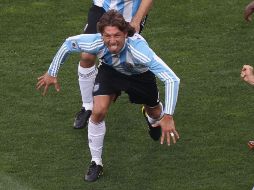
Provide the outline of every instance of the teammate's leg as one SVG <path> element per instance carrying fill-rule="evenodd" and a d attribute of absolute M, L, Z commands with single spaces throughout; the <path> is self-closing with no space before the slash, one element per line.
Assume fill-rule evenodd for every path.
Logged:
<path fill-rule="evenodd" d="M 84 128 L 91 114 L 91 111 L 93 107 L 93 99 L 92 92 L 97 71 L 95 64 L 96 57 L 93 55 L 85 53 L 82 53 L 81 56 L 78 69 L 79 81 L 80 90 L 83 104 L 81 109 L 76 115 L 74 123 L 74 127 L 75 129 L 79 129 Z M 97 33 L 97 30 L 96 25 L 101 16 L 105 13 L 104 9 L 100 7 L 93 5 L 90 9 L 88 15 L 88 23 L 84 29 L 84 33 L 90 34 L 95 33 Z"/>

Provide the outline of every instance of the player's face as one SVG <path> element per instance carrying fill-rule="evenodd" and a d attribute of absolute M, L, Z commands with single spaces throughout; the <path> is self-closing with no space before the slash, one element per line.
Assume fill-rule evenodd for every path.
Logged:
<path fill-rule="evenodd" d="M 106 26 L 102 34 L 103 38 L 103 40 L 105 44 L 108 48 L 110 52 L 116 54 L 120 52 L 120 51 L 123 47 L 125 43 L 125 40 L 127 36 L 127 33 L 125 33 L 119 30 L 117 27 L 113 26 Z"/>

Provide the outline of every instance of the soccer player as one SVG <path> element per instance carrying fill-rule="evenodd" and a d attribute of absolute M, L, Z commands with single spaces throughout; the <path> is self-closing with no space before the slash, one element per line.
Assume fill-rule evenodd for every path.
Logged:
<path fill-rule="evenodd" d="M 88 16 L 88 23 L 85 28 L 84 31 L 85 34 L 93 34 L 97 33 L 97 23 L 101 16 L 110 9 L 114 9 L 120 12 L 124 17 L 127 22 L 129 22 L 135 28 L 136 32 L 140 33 L 144 25 L 146 16 L 149 10 L 152 5 L 152 0 L 102 0 L 104 1 L 98 0 L 94 0 L 92 6 L 89 11 Z M 78 68 L 79 82 L 80 90 L 83 104 L 81 109 L 76 115 L 74 123 L 74 129 L 81 129 L 85 127 L 90 116 L 93 105 L 92 90 L 94 85 L 94 81 L 97 73 L 97 69 L 95 65 L 95 59 L 96 59 L 95 55 L 88 53 L 82 53 Z"/>
<path fill-rule="evenodd" d="M 48 70 L 45 74 L 38 78 L 37 90 L 44 86 L 44 90 L 43 94 L 46 94 L 49 86 L 54 85 L 59 92 L 59 85 L 57 81 L 57 75 L 60 65 L 63 64 L 68 54 L 75 52 L 85 52 L 96 55 L 99 59 L 100 63 L 93 90 L 93 96 L 94 104 L 92 112 L 88 125 L 88 132 L 89 146 L 92 159 L 87 173 L 84 180 L 91 181 L 96 181 L 103 172 L 102 155 L 103 143 L 106 130 L 106 126 L 104 120 L 111 104 L 123 91 L 129 95 L 130 102 L 138 104 L 143 104 L 143 113 L 148 124 L 150 136 L 155 140 L 159 140 L 162 145 L 165 140 L 168 145 L 175 142 L 179 139 L 179 135 L 175 127 L 173 116 L 177 100 L 180 80 L 167 64 L 160 59 L 148 45 L 144 38 L 135 32 L 134 28 L 130 26 L 130 24 L 124 20 L 123 16 L 113 9 L 104 14 L 98 22 L 98 34 L 83 34 L 67 38 L 56 54 Z M 155 76 L 165 83 L 165 99 L 164 108 L 160 101 Z"/>
<path fill-rule="evenodd" d="M 253 20 L 251 18 L 251 16 L 254 11 L 254 1 L 250 2 L 245 8 L 244 13 L 244 19 L 249 22 L 249 21 Z"/>

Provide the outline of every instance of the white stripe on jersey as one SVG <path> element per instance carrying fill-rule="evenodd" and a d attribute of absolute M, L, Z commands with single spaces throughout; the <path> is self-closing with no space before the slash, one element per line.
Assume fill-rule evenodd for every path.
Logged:
<path fill-rule="evenodd" d="M 98 40 L 92 43 L 79 43 L 79 47 L 82 49 L 84 49 L 88 51 L 94 50 L 95 49 L 99 47 L 104 45 L 104 43 L 100 40 Z"/>
<path fill-rule="evenodd" d="M 82 44 L 82 45 L 90 47 L 91 45 L 95 46 L 98 45 L 103 44 L 103 40 L 101 39 L 97 40 L 96 40 L 92 42 L 81 42 L 78 44 Z"/>
<path fill-rule="evenodd" d="M 160 79 L 160 80 L 164 81 L 165 85 L 165 107 L 164 109 L 165 113 L 168 113 L 172 115 L 174 111 L 177 99 L 177 96 L 176 91 L 178 91 L 178 88 L 179 87 L 174 85 L 179 85 L 179 82 L 180 80 L 175 74 L 168 66 L 165 62 L 163 62 L 156 54 L 153 56 L 155 60 L 165 68 L 168 72 L 161 72 L 157 73 L 157 74 Z M 177 89 L 175 89 L 176 87 Z"/>
<path fill-rule="evenodd" d="M 170 113 L 171 115 L 173 110 L 174 104 L 174 99 L 173 101 L 174 93 L 173 95 L 174 91 L 174 82 L 172 78 L 167 74 L 169 73 L 163 72 L 162 73 L 158 73 L 158 75 L 159 77 L 164 79 L 165 85 L 165 102 L 167 102 L 167 104 L 165 104 L 165 108 L 164 109 L 165 113 Z"/>
<path fill-rule="evenodd" d="M 103 7 L 103 4 L 104 0 L 93 0 L 93 4 L 100 7 Z"/>
<path fill-rule="evenodd" d="M 133 19 L 131 18 L 136 14 L 138 7 L 133 14 L 133 12 L 132 12 L 133 10 L 132 11 L 133 6 L 133 1 L 125 1 L 124 4 L 124 9 L 122 13 L 123 16 L 127 22 L 129 22 Z"/>
<path fill-rule="evenodd" d="M 110 10 L 113 9 L 118 10 L 117 7 L 117 6 L 119 2 L 116 0 L 111 0 L 109 1 L 105 0 L 104 3 L 107 3 Z"/>

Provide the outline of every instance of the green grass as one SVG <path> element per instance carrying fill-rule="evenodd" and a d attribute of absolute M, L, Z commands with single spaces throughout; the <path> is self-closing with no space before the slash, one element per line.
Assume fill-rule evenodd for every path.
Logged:
<path fill-rule="evenodd" d="M 126 95 L 122 96 L 111 108 L 106 120 L 107 128 L 104 150 L 104 176 L 96 183 L 83 182 L 83 176 L 90 160 L 90 155 L 87 143 L 87 129 L 77 131 L 72 129 L 74 115 L 80 108 L 81 102 L 77 80 L 77 67 L 78 55 L 72 56 L 61 69 L 59 77 L 62 88 L 60 93 L 56 93 L 53 87 L 45 98 L 35 88 L 37 77 L 46 71 L 56 51 L 66 37 L 81 33 L 91 1 L 66 1 L 0 0 L 0 58 L 1 62 L 0 71 L 1 78 L 0 87 L 0 144 L 0 189 L 7 190 L 25 189 L 48 190 L 64 189 L 113 190 L 124 189 L 166 190 L 170 189 L 179 190 L 236 190 L 251 189 L 254 185 L 254 152 L 247 149 L 247 140 L 254 139 L 253 116 L 254 89 L 240 80 L 239 74 L 243 64 L 254 64 L 254 23 L 247 23 L 242 20 L 243 10 L 248 1 L 192 0 L 165 0 L 155 1 L 143 35 L 155 51 L 177 74 L 181 79 L 179 98 L 175 114 L 175 122 L 181 138 L 177 144 L 171 147 L 163 146 L 156 142 L 151 141 L 146 131 L 146 125 L 138 106 L 130 104 Z M 159 83 L 160 88 L 163 93 L 163 84 Z"/>

